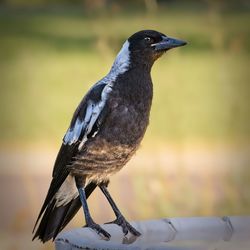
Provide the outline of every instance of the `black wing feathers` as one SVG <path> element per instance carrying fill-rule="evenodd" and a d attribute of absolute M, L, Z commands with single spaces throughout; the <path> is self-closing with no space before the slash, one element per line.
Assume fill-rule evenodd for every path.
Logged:
<path fill-rule="evenodd" d="M 75 215 L 77 213 L 81 206 L 81 202 L 79 196 L 67 204 L 63 206 L 57 207 L 55 207 L 55 200 L 52 201 L 46 209 L 42 219 L 38 228 L 33 238 L 34 240 L 37 236 L 42 242 L 45 242 L 51 239 L 53 239 L 54 240 L 57 235 L 70 221 Z M 94 183 L 89 183 L 85 188 L 86 197 L 88 198 L 94 190 L 96 188 L 96 184 Z"/>
<path fill-rule="evenodd" d="M 72 145 L 66 145 L 62 144 L 62 145 L 56 159 L 53 171 L 53 178 L 50 185 L 48 192 L 42 207 L 39 214 L 33 230 L 33 232 L 41 216 L 45 210 L 46 208 L 53 199 L 54 196 L 59 189 L 60 187 L 67 177 L 69 173 L 67 169 L 67 165 L 71 163 L 72 157 L 76 154 L 77 148 L 79 143 Z"/>

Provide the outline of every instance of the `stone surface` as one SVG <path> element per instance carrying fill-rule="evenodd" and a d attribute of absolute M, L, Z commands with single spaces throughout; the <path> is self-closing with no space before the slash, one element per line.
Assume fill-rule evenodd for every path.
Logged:
<path fill-rule="evenodd" d="M 137 238 L 131 235 L 124 236 L 119 226 L 111 224 L 101 226 L 111 234 L 111 239 L 108 241 L 104 240 L 89 228 L 78 228 L 73 230 L 60 233 L 55 241 L 56 250 L 75 250 L 80 249 L 113 250 L 118 249 L 125 250 L 129 249 L 134 250 L 164 250 L 213 250 L 250 250 L 250 216 L 226 216 L 224 217 L 203 217 L 181 218 L 177 218 L 154 220 L 135 222 L 130 223 L 143 234 Z"/>

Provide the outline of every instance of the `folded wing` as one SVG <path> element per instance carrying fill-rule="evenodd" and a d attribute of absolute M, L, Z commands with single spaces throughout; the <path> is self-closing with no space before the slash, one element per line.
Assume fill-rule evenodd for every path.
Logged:
<path fill-rule="evenodd" d="M 73 177 L 69 175 L 69 170 L 67 166 L 73 163 L 75 157 L 85 146 L 86 141 L 97 134 L 105 119 L 105 115 L 107 108 L 106 101 L 110 92 L 112 89 L 109 84 L 99 82 L 90 90 L 80 103 L 73 116 L 70 126 L 65 135 L 59 152 L 56 159 L 54 166 L 51 183 L 46 197 L 38 217 L 33 231 L 36 229 L 33 239 L 37 237 L 44 242 L 56 236 L 68 223 L 79 209 L 81 205 L 75 185 Z M 96 183 L 90 183 L 86 188 L 86 196 L 90 195 L 96 187 Z M 39 227 L 36 226 L 40 220 Z"/>

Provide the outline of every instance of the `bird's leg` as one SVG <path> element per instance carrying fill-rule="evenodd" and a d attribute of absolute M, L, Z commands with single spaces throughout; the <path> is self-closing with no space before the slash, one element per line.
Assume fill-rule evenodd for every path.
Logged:
<path fill-rule="evenodd" d="M 92 229 L 98 233 L 99 235 L 103 236 L 107 239 L 110 239 L 111 235 L 103 229 L 99 225 L 94 222 L 90 214 L 88 206 L 84 187 L 85 183 L 85 180 L 81 177 L 75 177 L 77 189 L 78 189 L 79 195 L 82 205 L 85 217 L 86 225 L 88 227 Z"/>
<path fill-rule="evenodd" d="M 128 232 L 129 232 L 135 236 L 140 236 L 141 234 L 133 227 L 129 224 L 129 223 L 124 217 L 121 213 L 117 206 L 113 200 L 107 189 L 107 184 L 103 183 L 99 185 L 99 186 L 101 190 L 107 199 L 113 210 L 116 216 L 116 219 L 109 223 L 114 223 L 122 227 L 123 232 L 126 236 Z"/>

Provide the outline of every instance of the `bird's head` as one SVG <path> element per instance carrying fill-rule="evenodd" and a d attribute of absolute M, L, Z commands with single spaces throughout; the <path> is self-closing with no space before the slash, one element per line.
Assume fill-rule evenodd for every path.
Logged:
<path fill-rule="evenodd" d="M 151 30 L 143 30 L 138 32 L 137 32 L 128 38 L 119 52 L 113 65 L 111 71 L 115 72 L 115 74 L 122 73 L 126 71 L 130 68 L 136 66 L 146 66 L 146 68 L 151 69 L 151 67 L 156 60 L 167 51 L 174 48 L 186 45 L 186 42 L 184 41 L 169 37 L 157 31 Z"/>
<path fill-rule="evenodd" d="M 151 64 L 153 64 L 156 59 L 157 59 L 167 51 L 173 48 L 174 48 L 186 45 L 186 42 L 184 41 L 169 37 L 157 31 L 151 30 L 143 30 L 134 34 L 128 39 L 129 47 L 130 54 L 133 61 L 147 62 Z"/>

